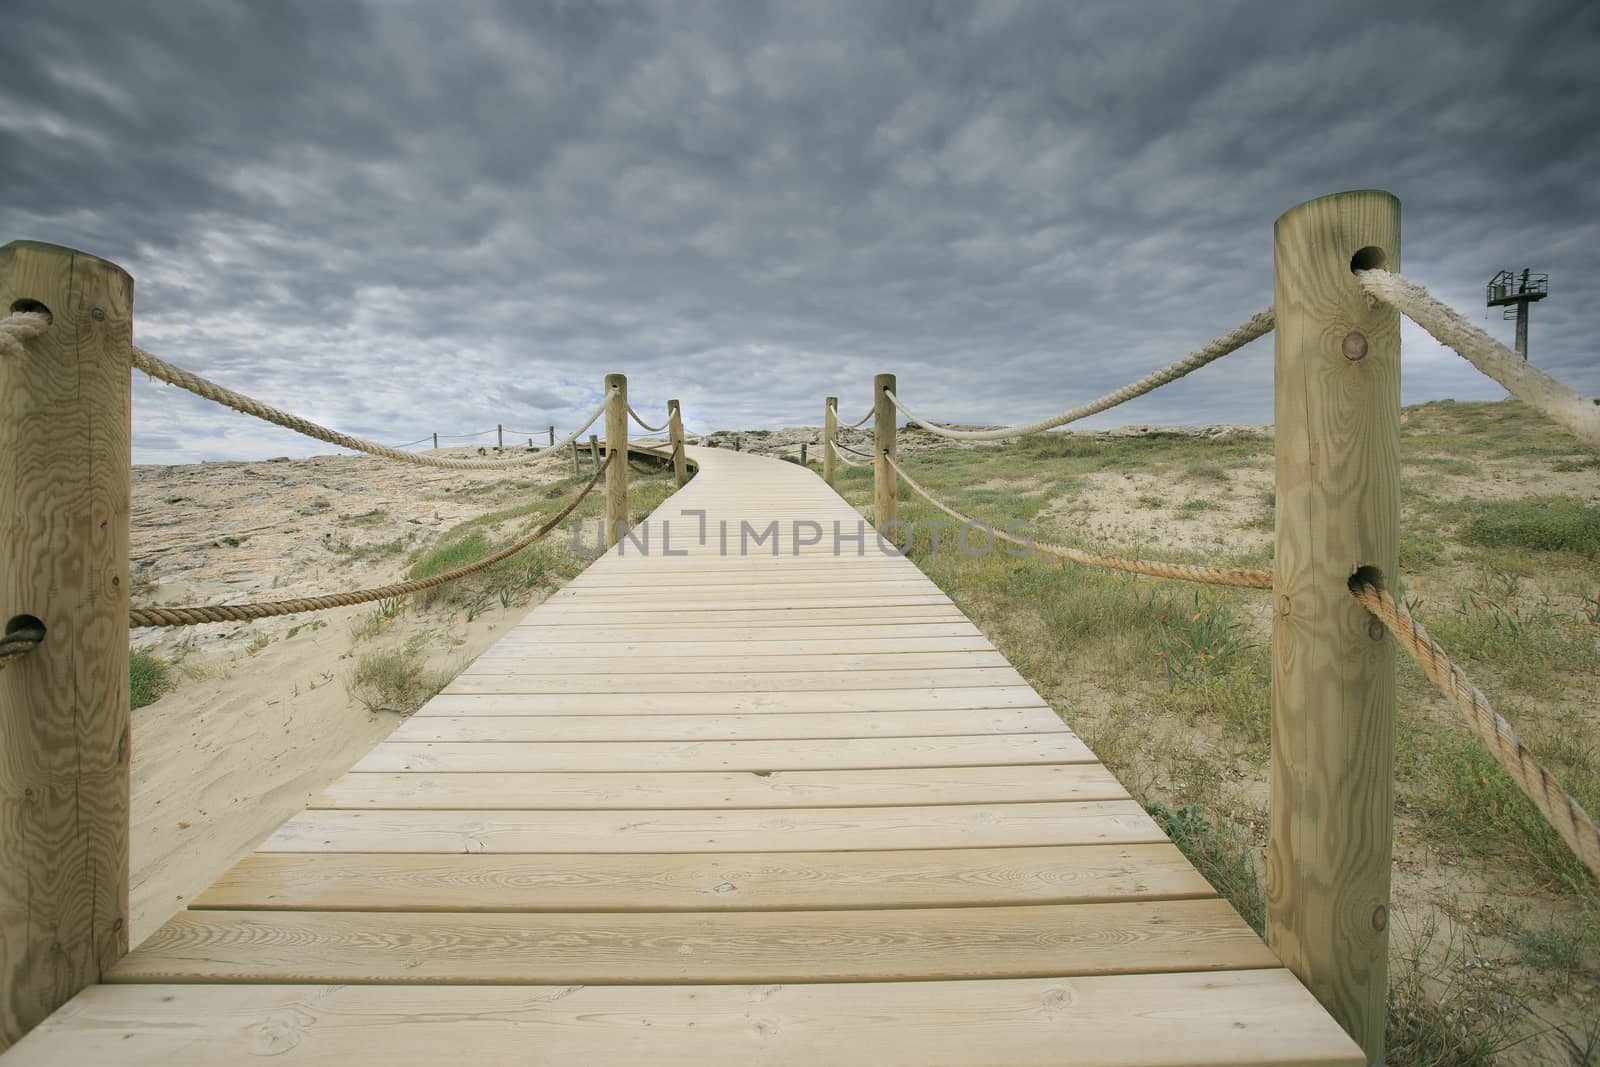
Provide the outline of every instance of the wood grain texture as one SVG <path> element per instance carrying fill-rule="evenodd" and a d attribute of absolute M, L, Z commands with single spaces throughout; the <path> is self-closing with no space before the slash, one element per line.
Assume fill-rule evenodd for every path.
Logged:
<path fill-rule="evenodd" d="M 1036 801 L 1124 799 L 1128 794 L 1119 782 L 1100 764 L 1042 764 L 970 767 L 714 773 L 710 772 L 644 772 L 440 773 L 436 772 L 348 773 L 330 785 L 308 805 L 310 809 L 534 810 L 539 809 L 613 810 L 745 808 L 922 806 L 950 804 L 997 804 Z"/>
<path fill-rule="evenodd" d="M 1210 897 L 1216 895 L 1173 845 L 1151 844 L 885 852 L 505 855 L 255 854 L 238 863 L 190 906 L 199 909 L 279 910 L 580 912 L 780 910 L 951 907 Z"/>
<path fill-rule="evenodd" d="M 1377 567 L 1391 584 L 1397 577 L 1399 461 L 1399 322 L 1389 306 L 1370 307 L 1351 270 L 1352 257 L 1363 248 L 1379 248 L 1390 270 L 1400 269 L 1399 201 L 1385 192 L 1365 191 L 1327 197 L 1298 206 L 1279 219 L 1275 229 L 1276 385 L 1276 552 L 1274 562 L 1272 793 L 1267 881 L 1268 939 L 1284 961 L 1361 1044 L 1374 1063 L 1382 1058 L 1386 1012 L 1387 920 L 1391 862 L 1394 669 L 1392 641 L 1350 594 L 1347 581 L 1358 567 Z M 1364 342 L 1344 343 L 1354 333 Z"/>
<path fill-rule="evenodd" d="M 678 399 L 668 399 L 669 423 L 669 448 L 672 453 L 675 484 L 681 490 L 688 482 L 687 461 L 680 403 Z"/>
<path fill-rule="evenodd" d="M 949 737 L 869 738 L 756 741 L 617 742 L 600 745 L 581 742 L 384 742 L 357 763 L 353 770 L 376 772 L 414 770 L 466 772 L 477 771 L 520 772 L 561 771 L 631 772 L 664 770 L 769 772 L 782 770 L 978 766 L 1048 763 L 1094 762 L 1093 754 L 1069 731 L 1044 734 L 982 735 Z"/>
<path fill-rule="evenodd" d="M 1285 970 L 1273 969 L 1149 975 L 971 981 L 738 986 L 575 986 L 459 987 L 114 985 L 92 988 L 18 1047 L 6 1067 L 77 1067 L 85 1063 L 116 1063 L 136 1067 L 210 1067 L 268 1057 L 302 1067 L 431 1067 L 440 1063 L 647 1064 L 653 1067 L 705 1067 L 716 1062 L 758 1067 L 826 1064 L 832 1067 L 1166 1067 L 1178 1064 L 1356 1067 L 1365 1063 L 1358 1050 Z"/>
<path fill-rule="evenodd" d="M 1024 907 L 697 913 L 431 913 L 189 910 L 178 915 L 111 969 L 109 981 L 168 981 L 600 984 L 837 981 L 1031 977 L 1272 967 L 1277 961 L 1225 901 L 1201 899 L 1126 902 Z"/>
<path fill-rule="evenodd" d="M 125 952 L 128 885 L 128 565 L 132 279 L 116 265 L 58 246 L 21 241 L 0 248 L 0 312 L 47 308 L 53 322 L 43 334 L 23 343 L 22 354 L 0 356 L 0 618 L 0 627 L 22 615 L 42 620 L 48 633 L 40 648 L 0 673 L 0 1049 L 13 1041 L 88 984 Z"/>
<path fill-rule="evenodd" d="M 852 652 L 818 653 L 704 652 L 700 655 L 680 657 L 650 655 L 617 657 L 548 655 L 530 663 L 527 659 L 501 656 L 479 658 L 462 674 L 476 677 L 496 675 L 569 675 L 626 677 L 631 675 L 688 674 L 834 673 L 839 672 L 900 671 L 920 672 L 977 667 L 1009 669 L 1009 663 L 995 649 L 983 650 L 935 650 L 882 653 Z"/>
<path fill-rule="evenodd" d="M 1136 801 L 1128 800 L 911 807 L 677 810 L 579 810 L 553 811 L 311 810 L 290 819 L 258 847 L 260 852 L 508 853 L 527 852 L 617 853 L 674 852 L 835 851 L 1149 843 L 1164 840 L 1164 835 Z"/>
<path fill-rule="evenodd" d="M 1047 708 L 867 713 L 774 713 L 741 715 L 553 716 L 498 717 L 476 716 L 410 718 L 391 734 L 389 740 L 396 742 L 579 742 L 801 739 L 840 739 L 1069 732 L 1058 716 Z"/>
<path fill-rule="evenodd" d="M 602 385 L 606 394 L 615 391 L 606 404 L 605 423 L 607 457 L 614 457 L 614 461 L 608 463 L 605 474 L 605 542 L 608 549 L 618 544 L 619 532 L 628 522 L 628 401 L 626 376 L 619 374 L 607 374 Z"/>
<path fill-rule="evenodd" d="M 681 692 L 610 695 L 586 693 L 535 694 L 495 693 L 443 693 L 420 708 L 416 715 L 591 715 L 805 713 L 871 712 L 1044 707 L 1044 701 L 1026 684 L 1016 685 L 788 692 L 761 691 L 685 693 Z"/>
<path fill-rule="evenodd" d="M 930 668 L 920 671 L 881 669 L 846 672 L 775 670 L 759 672 L 712 672 L 691 674 L 614 672 L 573 676 L 541 673 L 538 665 L 527 665 L 524 672 L 511 674 L 464 672 L 445 688 L 446 693 L 510 693 L 547 694 L 560 693 L 635 694 L 757 692 L 807 692 L 893 689 L 956 688 L 1027 685 L 1013 667 L 1002 663 L 986 667 Z"/>

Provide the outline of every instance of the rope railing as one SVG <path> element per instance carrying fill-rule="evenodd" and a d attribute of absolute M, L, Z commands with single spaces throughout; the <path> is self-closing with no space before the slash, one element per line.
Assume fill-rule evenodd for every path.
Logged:
<path fill-rule="evenodd" d="M 50 324 L 50 318 L 45 314 L 38 312 L 19 311 L 10 313 L 6 318 L 0 320 L 0 355 L 20 359 L 24 353 L 22 342 L 37 336 L 43 332 Z"/>
<path fill-rule="evenodd" d="M 132 347 L 132 365 L 156 378 L 219 404 L 329 444 L 413 465 L 460 470 L 506 469 L 537 461 L 556 452 L 581 434 L 603 414 L 609 396 L 602 400 L 591 415 L 563 441 L 529 456 L 491 460 L 452 459 L 408 452 L 326 428 L 308 420 L 273 407 L 168 363 L 137 347 Z"/>
<path fill-rule="evenodd" d="M 19 659 L 35 651 L 44 640 L 46 632 L 42 626 L 24 625 L 0 637 L 0 671 L 14 660 Z"/>
<path fill-rule="evenodd" d="M 608 454 L 579 493 L 555 516 L 528 534 L 502 549 L 477 561 L 434 576 L 365 589 L 312 597 L 228 605 L 183 606 L 136 608 L 129 611 L 130 627 L 170 627 L 220 622 L 240 622 L 285 615 L 318 611 L 405 596 L 449 583 L 491 566 L 529 547 L 544 538 L 577 508 L 595 487 L 614 458 Z"/>
<path fill-rule="evenodd" d="M 835 450 L 834 455 L 836 460 L 848 467 L 857 468 L 867 466 L 873 461 L 869 455 L 859 459 L 853 459 L 846 452 L 852 452 L 857 456 L 862 456 L 863 454 L 849 450 L 835 442 L 834 446 Z"/>
<path fill-rule="evenodd" d="M 1496 711 L 1489 701 L 1401 603 L 1368 582 L 1352 583 L 1353 596 L 1389 630 L 1453 707 L 1486 750 L 1526 794 L 1540 813 L 1596 878 L 1600 880 L 1600 831 L 1582 805 L 1563 788 L 1523 745 L 1512 725 Z"/>
<path fill-rule="evenodd" d="M 1268 589 L 1272 588 L 1272 574 L 1268 571 L 1239 568 L 1226 568 L 1138 559 L 1090 551 L 1023 538 L 970 517 L 938 499 L 907 473 L 894 456 L 887 455 L 887 462 L 912 490 L 937 509 L 959 522 L 988 529 L 997 539 L 1074 562 L 1152 577 L 1245 588 Z"/>
<path fill-rule="evenodd" d="M 474 433 L 458 434 L 437 434 L 436 436 L 441 440 L 456 440 L 471 439 L 481 437 L 500 432 L 499 428 L 490 428 L 490 429 Z"/>
<path fill-rule="evenodd" d="M 839 419 L 838 427 L 842 429 L 851 429 L 858 428 L 866 423 L 875 414 L 874 409 L 870 408 L 858 421 L 846 423 L 839 418 L 836 406 L 831 408 L 836 419 Z"/>
<path fill-rule="evenodd" d="M 1591 446 L 1600 448 L 1600 398 L 1585 398 L 1569 386 L 1541 370 L 1432 295 L 1423 286 L 1403 276 L 1380 268 L 1356 271 L 1359 281 L 1370 297 L 1396 308 L 1448 348 L 1452 349 L 1523 402 L 1545 414 Z"/>
<path fill-rule="evenodd" d="M 628 414 L 639 427 L 650 433 L 656 433 L 665 432 L 670 424 L 670 419 L 666 422 L 658 426 L 652 425 L 646 422 L 633 407 L 630 403 L 626 409 Z"/>
<path fill-rule="evenodd" d="M 954 440 L 989 441 L 1027 436 L 1065 425 L 1120 405 L 1179 379 L 1271 332 L 1276 322 L 1274 310 L 1270 308 L 1253 316 L 1243 324 L 1185 358 L 1097 399 L 1035 422 L 984 430 L 961 430 L 927 421 L 907 408 L 891 390 L 887 395 L 897 410 L 912 423 L 934 434 Z"/>

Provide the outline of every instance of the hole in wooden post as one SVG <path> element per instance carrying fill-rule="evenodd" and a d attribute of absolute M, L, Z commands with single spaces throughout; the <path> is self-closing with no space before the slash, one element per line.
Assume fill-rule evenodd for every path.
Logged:
<path fill-rule="evenodd" d="M 1384 269 L 1387 261 L 1385 251 L 1375 246 L 1367 246 L 1358 250 L 1352 257 L 1350 263 L 1350 268 L 1352 272 L 1374 269 Z"/>
<path fill-rule="evenodd" d="M 37 617 L 25 614 L 18 614 L 6 622 L 3 635 L 8 636 L 21 632 L 33 632 L 42 640 L 46 631 L 44 623 Z"/>
<path fill-rule="evenodd" d="M 10 305 L 10 314 L 31 313 L 43 314 L 49 323 L 53 324 L 53 314 L 47 306 L 41 302 L 27 298 L 19 298 Z"/>
<path fill-rule="evenodd" d="M 1348 587 L 1352 593 L 1360 593 L 1365 586 L 1371 586 L 1381 592 L 1386 588 L 1381 570 L 1374 566 L 1364 565 L 1356 568 L 1348 580 Z"/>

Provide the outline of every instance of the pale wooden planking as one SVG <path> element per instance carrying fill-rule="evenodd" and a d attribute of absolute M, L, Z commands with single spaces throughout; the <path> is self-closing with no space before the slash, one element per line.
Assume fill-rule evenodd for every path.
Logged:
<path fill-rule="evenodd" d="M 698 656 L 630 656 L 626 657 L 549 655 L 535 659 L 508 656 L 480 657 L 464 673 L 472 675 L 513 675 L 534 676 L 607 674 L 617 678 L 631 675 L 806 672 L 925 671 L 970 668 L 1010 668 L 1009 662 L 993 649 L 964 651 L 937 650 L 890 653 L 822 653 L 818 654 L 743 652 L 704 653 Z"/>
<path fill-rule="evenodd" d="M 794 910 L 954 907 L 1213 897 L 1215 892 L 1174 846 L 1164 843 L 926 851 L 726 854 L 514 855 L 253 854 L 223 875 L 190 906 L 195 909 L 550 912 Z"/>
<path fill-rule="evenodd" d="M 1152 843 L 1166 838 L 1135 800 L 1112 800 L 914 807 L 677 810 L 455 811 L 311 810 L 291 818 L 258 847 L 261 852 L 571 853 L 671 852 L 843 851 Z"/>
<path fill-rule="evenodd" d="M 462 717 L 436 716 L 408 719 L 388 737 L 391 742 L 486 742 L 581 741 L 586 742 L 794 739 L 844 739 L 1064 732 L 1068 729 L 1051 709 L 1023 709 L 979 711 L 718 715 Z"/>
<path fill-rule="evenodd" d="M 938 622 L 955 624 L 970 623 L 949 601 L 929 598 L 923 603 L 889 605 L 872 602 L 802 606 L 787 602 L 762 606 L 708 606 L 689 612 L 664 600 L 651 608 L 627 605 L 589 609 L 586 602 L 545 603 L 536 610 L 542 625 L 576 626 L 580 625 L 624 628 L 641 624 L 672 627 L 789 625 L 800 622 L 843 627 L 858 622 Z"/>
<path fill-rule="evenodd" d="M 480 715 L 585 714 L 592 715 L 798 713 L 856 711 L 904 711 L 1025 707 L 1046 707 L 1045 702 L 1027 685 L 986 687 L 928 688 L 809 692 L 666 693 L 613 695 L 574 693 L 555 694 L 441 693 L 422 707 L 416 715 Z"/>
<path fill-rule="evenodd" d="M 719 624 L 709 619 L 695 625 L 675 624 L 665 618 L 648 625 L 608 626 L 603 635 L 618 642 L 619 647 L 660 645 L 678 643 L 694 647 L 732 643 L 769 648 L 773 643 L 835 643 L 850 645 L 884 642 L 888 651 L 898 642 L 918 642 L 942 639 L 974 640 L 988 641 L 974 625 L 964 621 L 915 620 L 892 623 L 856 622 L 774 624 L 757 627 L 737 623 Z M 594 628 L 576 624 L 531 622 L 538 613 L 532 613 L 488 652 L 505 647 L 520 647 L 535 655 L 546 649 L 559 649 L 569 644 L 593 646 L 601 634 Z"/>
<path fill-rule="evenodd" d="M 613 656 L 631 661 L 729 655 L 780 656 L 831 654 L 871 654 L 992 651 L 989 641 L 974 630 L 971 634 L 934 635 L 922 637 L 878 636 L 839 637 L 836 631 L 824 638 L 778 637 L 761 642 L 738 631 L 721 632 L 714 637 L 703 636 L 685 640 L 677 635 L 603 643 L 591 640 L 553 641 L 543 635 L 526 638 L 507 637 L 486 651 L 475 663 L 521 660 L 540 662 L 554 658 L 587 658 Z"/>
<path fill-rule="evenodd" d="M 89 988 L 16 1047 L 6 1067 L 77 1067 L 88 1062 L 139 1067 L 209 1067 L 269 1057 L 301 1067 L 435 1067 L 440 1063 L 704 1066 L 721 1063 L 760 1067 L 826 1064 L 830 1067 L 1167 1067 L 1180 1064 L 1363 1067 L 1365 1058 L 1291 975 L 1276 969 L 981 981 L 695 986 L 275 986 L 114 985 Z"/>
<path fill-rule="evenodd" d="M 713 773 L 703 772 L 575 773 L 451 773 L 419 772 L 345 774 L 312 800 L 309 809 L 589 809 L 598 810 L 912 806 L 1121 799 L 1128 795 L 1122 785 L 1100 764 L 1040 764 L 975 767 Z"/>
<path fill-rule="evenodd" d="M 560 771 L 761 771 L 933 766 L 970 766 L 1037 763 L 1096 762 L 1092 753 L 1069 731 L 1046 734 L 988 735 L 945 737 L 824 739 L 765 741 L 616 742 L 602 745 L 580 742 L 384 742 L 355 765 L 355 771 L 488 771 L 511 772 Z"/>
<path fill-rule="evenodd" d="M 1030 977 L 1260 968 L 1274 965 L 1274 957 L 1224 900 L 1194 899 L 1009 907 L 696 913 L 432 913 L 194 910 L 182 912 L 111 969 L 107 981 L 574 983 L 587 984 L 868 981 Z"/>
<path fill-rule="evenodd" d="M 941 687 L 974 687 L 1027 685 L 1014 668 L 1003 664 L 987 667 L 931 668 L 920 671 L 880 669 L 845 672 L 787 671 L 702 673 L 687 675 L 652 673 L 593 673 L 576 676 L 538 674 L 536 665 L 529 665 L 529 673 L 507 674 L 480 674 L 468 670 L 454 680 L 444 691 L 459 693 L 491 692 L 508 693 L 641 693 L 790 692 Z"/>

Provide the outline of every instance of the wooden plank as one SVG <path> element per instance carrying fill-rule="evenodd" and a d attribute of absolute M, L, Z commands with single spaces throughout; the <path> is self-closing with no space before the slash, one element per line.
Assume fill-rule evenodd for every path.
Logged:
<path fill-rule="evenodd" d="M 577 676 L 539 674 L 479 674 L 469 671 L 457 677 L 444 691 L 455 693 L 643 693 L 788 692 L 943 687 L 974 687 L 1026 685 L 1025 680 L 1008 664 L 987 667 L 933 668 L 921 671 L 871 670 L 848 672 L 776 671 L 759 673 L 731 672 L 682 675 L 653 673 L 623 674 L 594 673 Z"/>
<path fill-rule="evenodd" d="M 260 852 L 571 853 L 679 852 L 842 851 L 1152 843 L 1166 838 L 1135 800 L 912 807 L 609 811 L 368 811 L 312 810 L 291 818 L 259 847 Z"/>
<path fill-rule="evenodd" d="M 833 641 L 845 644 L 886 642 L 891 648 L 895 643 L 945 638 L 985 640 L 978 629 L 967 621 L 912 620 L 887 623 L 857 622 L 775 624 L 757 627 L 736 623 L 718 624 L 710 619 L 696 625 L 674 625 L 664 617 L 653 624 L 607 627 L 606 633 L 615 635 L 620 644 L 651 645 L 678 643 L 688 645 L 736 643 L 740 646 L 795 642 L 820 643 Z M 520 624 L 488 652 L 507 644 L 533 651 L 570 645 L 595 645 L 598 631 L 575 623 Z"/>
<path fill-rule="evenodd" d="M 760 606 L 707 606 L 702 610 L 679 612 L 667 603 L 653 608 L 621 606 L 590 609 L 583 602 L 541 605 L 538 610 L 541 624 L 566 626 L 603 624 L 608 627 L 623 627 L 645 624 L 679 627 L 765 625 L 789 625 L 800 621 L 842 626 L 861 621 L 878 623 L 923 620 L 956 624 L 968 621 L 949 600 L 933 600 L 929 602 L 908 604 L 854 603 L 827 603 L 811 606 L 789 603 Z"/>
<path fill-rule="evenodd" d="M 979 981 L 713 986 L 509 986 L 110 985 L 91 987 L 21 1043 L 6 1061 L 8 1067 L 76 1067 L 88 1063 L 151 1067 L 213 1067 L 268 1056 L 294 1067 L 435 1067 L 442 1063 L 602 1065 L 648 1064 L 652 1067 L 702 1067 L 722 1063 L 764 1067 L 806 1064 L 852 1067 L 1169 1067 L 1175 1064 L 1364 1067 L 1365 1057 L 1286 971 L 1276 969 Z"/>
<path fill-rule="evenodd" d="M 612 653 L 633 663 L 642 660 L 745 654 L 778 656 L 832 654 L 870 654 L 992 651 L 993 645 L 974 629 L 970 634 L 922 636 L 876 636 L 805 638 L 779 636 L 765 640 L 753 640 L 731 630 L 719 632 L 714 638 L 668 639 L 658 633 L 655 639 L 627 639 L 608 644 L 582 639 L 580 634 L 568 635 L 579 639 L 556 642 L 542 636 L 526 638 L 508 636 L 487 650 L 474 663 L 523 660 L 541 664 L 546 658 L 594 658 Z"/>
<path fill-rule="evenodd" d="M 632 693 L 621 696 L 579 693 L 563 694 L 503 694 L 441 693 L 422 707 L 415 715 L 479 715 L 586 714 L 590 715 L 800 713 L 854 711 L 904 711 L 1046 706 L 1044 701 L 1027 685 L 811 692 L 657 693 Z"/>
<path fill-rule="evenodd" d="M 391 742 L 578 742 L 797 739 L 860 739 L 878 737 L 915 737 L 1064 732 L 1067 728 L 1052 710 L 1026 708 L 982 711 L 720 715 L 584 716 L 433 716 L 409 719 L 389 736 Z"/>
<path fill-rule="evenodd" d="M 648 656 L 584 657 L 567 655 L 480 657 L 463 674 L 475 676 L 505 675 L 536 676 L 606 674 L 613 677 L 668 674 L 817 673 L 883 671 L 925 671 L 970 668 L 1011 668 L 1007 660 L 993 649 L 976 651 L 934 651 L 883 653 L 778 654 L 747 651 L 681 656 Z"/>
<path fill-rule="evenodd" d="M 309 808 L 472 810 L 476 809 L 590 809 L 594 810 L 911 806 L 957 804 L 994 804 L 1036 801 L 1123 799 L 1128 795 L 1116 778 L 1100 764 L 1042 764 L 974 767 L 718 773 L 694 772 L 589 773 L 347 773 L 310 802 Z"/>
<path fill-rule="evenodd" d="M 1034 977 L 1263 968 L 1277 961 L 1227 903 L 1217 898 L 1017 907 L 693 913 L 399 913 L 271 911 L 190 911 L 178 914 L 112 969 L 107 981 L 551 983 L 593 984 L 856 981 Z"/>
<path fill-rule="evenodd" d="M 523 912 L 806 910 L 1046 904 L 1213 897 L 1214 890 L 1170 843 L 924 851 L 724 854 L 510 855 L 255 854 L 238 863 L 190 905 L 196 909 Z"/>
<path fill-rule="evenodd" d="M 360 772 L 429 771 L 473 772 L 598 771 L 623 772 L 674 770 L 769 772 L 783 770 L 1002 765 L 1006 764 L 1095 762 L 1093 755 L 1071 732 L 1044 734 L 770 741 L 617 742 L 600 745 L 582 742 L 490 743 L 484 742 L 382 743 L 352 768 Z"/>

